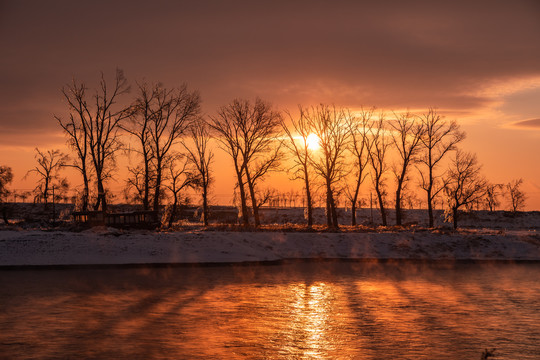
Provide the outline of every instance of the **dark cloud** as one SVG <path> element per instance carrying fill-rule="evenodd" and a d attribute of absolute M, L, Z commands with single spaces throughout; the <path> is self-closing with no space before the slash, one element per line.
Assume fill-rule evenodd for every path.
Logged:
<path fill-rule="evenodd" d="M 540 129 L 540 118 L 536 119 L 532 119 L 519 121 L 511 124 L 512 127 L 522 128 L 539 129 Z"/>
<path fill-rule="evenodd" d="M 23 132 L 56 128 L 52 114 L 61 111 L 63 105 L 59 89 L 74 76 L 92 83 L 97 81 L 100 69 L 112 74 L 117 66 L 124 69 L 129 80 L 161 81 L 170 86 L 185 82 L 201 91 L 205 112 L 212 113 L 216 107 L 235 97 L 260 95 L 282 107 L 294 106 L 298 103 L 332 102 L 353 107 L 362 105 L 397 108 L 434 106 L 459 110 L 475 109 L 490 103 L 494 100 L 479 94 L 479 89 L 494 81 L 540 75 L 540 6 L 537 1 L 469 0 L 447 2 L 421 1 L 274 1 L 270 2 L 244 1 L 151 2 L 143 1 L 116 2 L 102 1 L 82 2 L 54 1 L 8 1 L 1 3 L 0 42 L 3 52 L 0 62 L 0 124 L 13 123 Z M 32 113 L 14 110 L 32 107 Z"/>

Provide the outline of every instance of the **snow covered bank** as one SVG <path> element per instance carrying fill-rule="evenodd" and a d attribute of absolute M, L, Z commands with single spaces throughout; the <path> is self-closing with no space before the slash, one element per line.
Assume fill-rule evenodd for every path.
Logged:
<path fill-rule="evenodd" d="M 78 265 L 196 263 L 238 262 L 320 258 L 355 259 L 498 260 L 540 260 L 540 234 L 535 230 L 510 231 L 492 230 L 465 230 L 458 232 L 429 231 L 316 233 L 302 232 L 248 232 L 202 231 L 174 232 L 124 231 L 110 228 L 96 228 L 81 232 L 25 230 L 17 231 L 8 230 L 0 231 L 0 266 L 43 265 Z"/>

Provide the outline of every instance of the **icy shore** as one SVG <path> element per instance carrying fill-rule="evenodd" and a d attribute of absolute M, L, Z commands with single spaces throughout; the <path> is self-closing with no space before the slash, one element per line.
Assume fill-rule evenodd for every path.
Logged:
<path fill-rule="evenodd" d="M 148 231 L 125 231 L 109 228 L 96 228 L 80 232 L 25 230 L 0 230 L 0 266 L 56 265 L 168 264 L 191 263 L 218 263 L 272 261 L 290 259 L 394 259 L 429 260 L 525 260 L 540 261 L 540 234 L 535 230 L 498 230 L 488 229 L 462 230 L 455 232 L 437 230 L 370 232 L 282 232 L 276 231 L 256 232 L 208 231 L 152 232 Z"/>

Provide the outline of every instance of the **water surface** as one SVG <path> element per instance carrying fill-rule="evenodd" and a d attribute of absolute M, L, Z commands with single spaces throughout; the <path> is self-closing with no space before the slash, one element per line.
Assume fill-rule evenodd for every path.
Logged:
<path fill-rule="evenodd" d="M 497 348 L 498 359 L 540 359 L 540 264 L 491 263 L 487 264 L 422 264 L 410 262 L 386 263 L 352 262 L 312 262 L 272 265 L 197 267 L 30 270 L 0 270 L 0 358 L 33 358 L 37 359 L 84 358 L 154 359 L 167 358 L 206 359 L 210 358 L 371 359 L 479 359 L 484 348 Z"/>

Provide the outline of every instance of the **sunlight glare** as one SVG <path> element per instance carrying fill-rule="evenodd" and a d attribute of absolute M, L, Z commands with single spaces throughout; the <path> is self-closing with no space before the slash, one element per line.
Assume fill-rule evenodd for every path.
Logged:
<path fill-rule="evenodd" d="M 316 134 L 310 133 L 312 134 L 309 134 L 306 140 L 307 142 L 307 148 L 310 150 L 315 151 L 319 149 L 320 147 L 319 143 L 320 141 L 320 140 Z"/>

